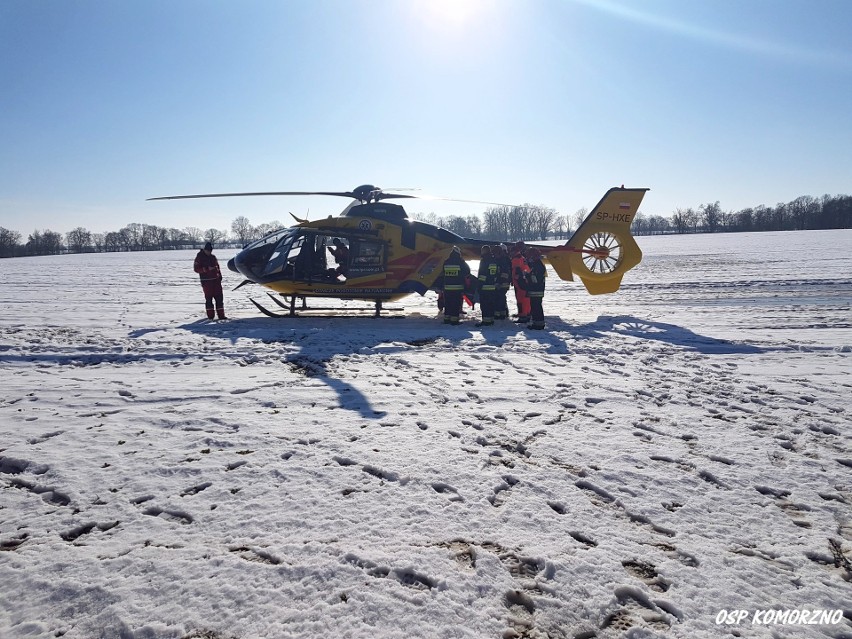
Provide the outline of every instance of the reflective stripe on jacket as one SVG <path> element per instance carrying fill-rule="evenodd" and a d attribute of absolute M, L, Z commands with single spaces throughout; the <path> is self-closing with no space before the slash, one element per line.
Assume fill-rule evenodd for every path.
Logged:
<path fill-rule="evenodd" d="M 499 272 L 499 264 L 492 258 L 485 258 L 480 261 L 480 264 L 478 274 L 478 278 L 481 284 L 481 289 L 486 291 L 491 290 L 496 290 Z"/>
<path fill-rule="evenodd" d="M 542 261 L 539 259 L 530 262 L 530 272 L 526 275 L 527 283 L 527 292 L 530 297 L 543 297 L 545 289 L 546 269 Z"/>
<path fill-rule="evenodd" d="M 442 268 L 443 272 L 443 285 L 442 287 L 444 291 L 462 291 L 465 287 L 465 277 L 470 274 L 470 268 L 458 254 L 451 254 L 444 263 Z"/>

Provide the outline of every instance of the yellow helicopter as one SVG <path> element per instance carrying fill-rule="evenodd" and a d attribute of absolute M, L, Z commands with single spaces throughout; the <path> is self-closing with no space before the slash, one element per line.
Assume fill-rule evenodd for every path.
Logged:
<path fill-rule="evenodd" d="M 443 263 L 454 247 L 459 247 L 466 260 L 479 259 L 481 246 L 501 243 L 497 241 L 464 238 L 446 229 L 409 218 L 403 207 L 386 200 L 419 197 L 415 195 L 387 192 L 373 185 L 362 185 L 348 192 L 300 191 L 184 195 L 149 198 L 153 200 L 257 196 L 328 195 L 348 197 L 354 199 L 338 216 L 312 221 L 296 218 L 296 226 L 276 231 L 246 246 L 228 262 L 228 268 L 244 277 L 243 284 L 258 283 L 290 299 L 286 304 L 270 293 L 272 300 L 292 316 L 297 314 L 296 299 L 301 298 L 303 311 L 307 297 L 373 301 L 377 317 L 384 302 L 397 300 L 412 293 L 424 294 L 434 287 Z M 631 223 L 648 188 L 610 188 L 565 245 L 556 246 L 526 244 L 536 247 L 561 279 L 571 281 L 577 276 L 592 295 L 617 292 L 625 272 L 640 263 L 642 254 L 630 231 Z M 286 316 L 267 309 L 252 299 L 259 310 L 272 317 Z"/>

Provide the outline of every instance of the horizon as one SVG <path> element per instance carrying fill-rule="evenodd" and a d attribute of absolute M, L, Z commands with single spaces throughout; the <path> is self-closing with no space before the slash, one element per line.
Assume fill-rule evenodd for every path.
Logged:
<path fill-rule="evenodd" d="M 664 231 L 643 232 L 633 224 L 632 233 L 637 236 L 644 236 L 662 234 L 672 234 L 719 233 L 732 232 L 736 233 L 749 232 L 759 232 L 801 230 L 821 230 L 849 228 L 844 226 L 831 227 L 791 228 L 778 229 L 756 228 L 747 230 L 732 228 L 720 227 L 714 230 L 696 230 L 705 227 L 695 225 L 692 231 L 681 231 L 673 230 L 674 226 Z M 716 201 L 701 204 L 697 207 L 689 207 L 685 209 L 679 209 L 667 215 L 649 215 L 640 209 L 637 213 L 635 222 L 641 218 L 647 224 L 649 220 L 658 217 L 662 217 L 670 224 L 675 224 L 674 220 L 679 213 L 689 211 L 700 216 L 702 208 L 706 205 L 720 204 Z M 69 233 L 80 229 L 95 234 L 103 235 L 119 231 L 131 225 L 145 226 L 145 222 L 129 222 L 122 227 L 103 231 L 92 230 L 85 227 L 75 226 L 65 231 L 46 228 L 36 229 L 30 234 L 52 232 L 60 234 L 64 241 Z M 410 214 L 410 219 L 435 224 L 439 226 L 448 221 L 454 215 L 439 216 L 433 212 L 420 215 L 416 214 Z M 567 223 L 567 232 L 575 232 L 576 215 L 582 212 L 588 214 L 592 208 L 578 210 L 573 214 L 556 211 L 556 215 L 564 215 Z M 720 213 L 724 216 L 735 216 L 739 213 L 746 210 L 753 211 L 762 207 L 770 210 L 775 208 L 771 205 L 761 204 L 736 211 L 726 211 L 720 207 Z M 253 228 L 268 227 L 275 221 L 281 224 L 275 228 L 287 228 L 292 223 L 279 220 L 268 220 L 254 224 L 249 220 Z M 215 230 L 225 232 L 225 242 L 232 242 L 237 241 L 233 236 L 232 224 Z M 155 225 L 148 225 L 163 229 L 185 231 L 192 228 L 203 233 L 215 228 L 187 227 L 159 227 Z M 811 198 L 817 201 L 827 198 L 849 198 L 846 194 L 833 195 L 825 194 L 820 197 L 805 195 L 798 197 Z M 19 233 L 21 237 L 21 243 L 24 244 L 25 232 L 18 229 L 10 229 L 0 226 L 6 230 Z M 459 216 L 464 218 L 475 216 L 481 219 L 488 210 L 482 212 Z M 526 203 L 516 207 L 536 207 Z M 792 202 L 777 203 L 775 206 L 788 205 Z M 560 235 L 559 230 L 551 229 L 554 235 Z M 188 244 L 195 241 L 187 238 Z M 513 206 L 511 205 L 496 205 L 500 206 Z M 238 218 L 233 218 L 232 223 Z M 343 208 L 341 213 L 347 209 Z"/>

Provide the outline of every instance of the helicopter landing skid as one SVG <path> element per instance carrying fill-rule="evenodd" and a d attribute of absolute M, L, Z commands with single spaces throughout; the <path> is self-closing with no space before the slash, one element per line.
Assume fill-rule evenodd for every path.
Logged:
<path fill-rule="evenodd" d="M 253 299 L 248 298 L 262 313 L 270 317 L 277 318 L 322 317 L 343 317 L 347 316 L 364 317 L 367 312 L 371 312 L 373 317 L 382 317 L 382 311 L 386 312 L 384 317 L 403 317 L 403 307 L 383 307 L 381 300 L 376 300 L 374 310 L 358 308 L 323 307 L 307 307 L 306 298 L 302 297 L 302 305 L 297 309 L 295 295 L 290 296 L 289 304 L 283 302 L 268 292 L 270 299 L 281 308 L 286 309 L 288 313 L 279 313 L 269 310 Z"/>

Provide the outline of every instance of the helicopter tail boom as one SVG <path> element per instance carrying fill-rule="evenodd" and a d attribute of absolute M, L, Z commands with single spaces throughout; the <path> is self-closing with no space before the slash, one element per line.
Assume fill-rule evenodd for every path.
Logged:
<path fill-rule="evenodd" d="M 611 188 L 593 209 L 565 245 L 555 248 L 548 252 L 546 257 L 562 280 L 573 280 L 575 276 L 579 277 L 590 294 L 596 295 L 615 292 L 619 289 L 624 273 L 640 263 L 643 254 L 629 231 L 647 188 Z"/>

